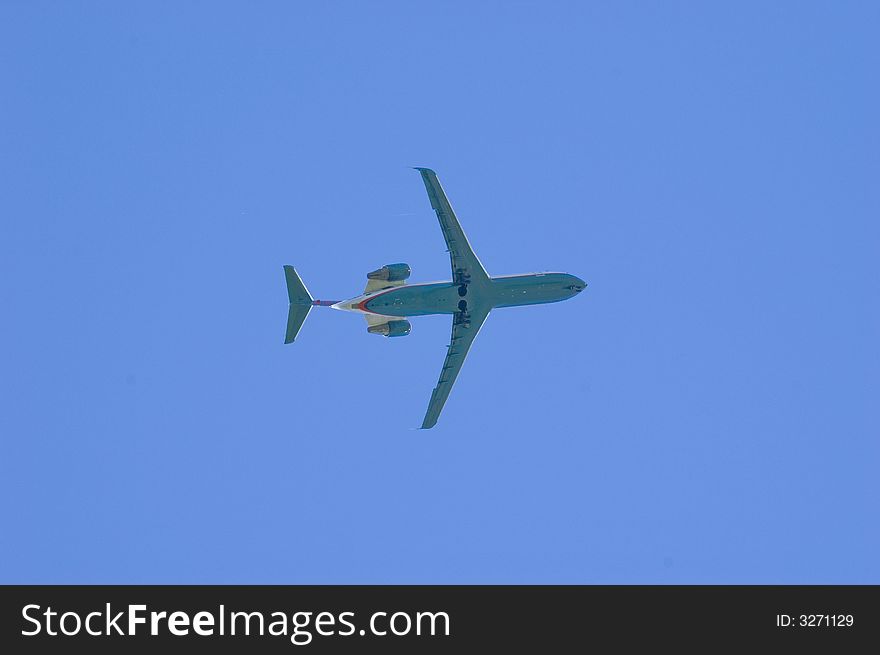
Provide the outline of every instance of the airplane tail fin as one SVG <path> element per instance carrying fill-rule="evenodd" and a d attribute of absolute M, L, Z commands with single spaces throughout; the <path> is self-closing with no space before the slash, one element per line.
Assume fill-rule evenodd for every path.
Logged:
<path fill-rule="evenodd" d="M 290 305 L 289 310 L 285 340 L 285 344 L 293 342 L 312 308 L 313 299 L 295 270 L 292 266 L 285 265 L 284 269 Z"/>

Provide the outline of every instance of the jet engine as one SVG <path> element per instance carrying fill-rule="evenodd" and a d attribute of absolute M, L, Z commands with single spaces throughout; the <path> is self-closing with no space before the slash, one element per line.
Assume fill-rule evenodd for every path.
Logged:
<path fill-rule="evenodd" d="M 394 320 L 381 324 L 367 327 L 370 334 L 377 334 L 389 337 L 407 336 L 411 331 L 411 325 L 409 321 L 405 320 Z"/>
<path fill-rule="evenodd" d="M 395 263 L 393 264 L 388 264 L 372 272 L 367 275 L 368 279 L 393 282 L 405 280 L 410 276 L 411 270 L 408 264 L 404 263 Z"/>

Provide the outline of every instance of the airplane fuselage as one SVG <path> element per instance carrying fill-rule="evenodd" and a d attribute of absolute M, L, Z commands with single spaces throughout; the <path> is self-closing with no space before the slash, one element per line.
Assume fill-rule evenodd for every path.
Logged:
<path fill-rule="evenodd" d="M 495 308 L 557 302 L 576 296 L 586 286 L 585 282 L 576 276 L 564 273 L 549 272 L 518 275 L 490 277 L 488 285 L 459 285 L 450 281 L 402 285 L 369 293 L 333 305 L 334 309 L 395 317 L 407 317 L 437 314 L 452 314 L 468 310 L 468 306 L 475 302 Z"/>

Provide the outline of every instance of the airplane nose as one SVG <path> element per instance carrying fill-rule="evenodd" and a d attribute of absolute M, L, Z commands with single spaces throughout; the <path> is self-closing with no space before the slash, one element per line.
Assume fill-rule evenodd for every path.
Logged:
<path fill-rule="evenodd" d="M 572 278 L 572 283 L 569 288 L 573 290 L 575 293 L 579 293 L 588 285 L 583 280 L 575 276 L 571 276 Z"/>

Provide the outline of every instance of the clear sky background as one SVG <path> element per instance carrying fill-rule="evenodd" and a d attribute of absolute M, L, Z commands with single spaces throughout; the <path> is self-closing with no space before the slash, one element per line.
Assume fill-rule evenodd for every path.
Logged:
<path fill-rule="evenodd" d="M 0 583 L 880 583 L 880 311 L 880 128 L 880 7 L 872 2 L 59 3 L 4 2 L 0 11 L 0 340 Z M 314 310 L 295 345 L 282 345 L 288 304 L 281 265 L 293 263 L 317 298 L 342 299 L 361 293 L 367 272 L 388 262 L 408 261 L 415 282 L 449 278 L 448 256 L 422 182 L 410 165 L 435 168 L 479 257 L 492 275 L 559 269 L 585 278 L 590 288 L 570 302 L 496 311 L 486 321 L 436 429 L 418 432 L 451 332 L 449 317 L 419 317 L 407 339 L 370 336 L 360 316 Z"/>

